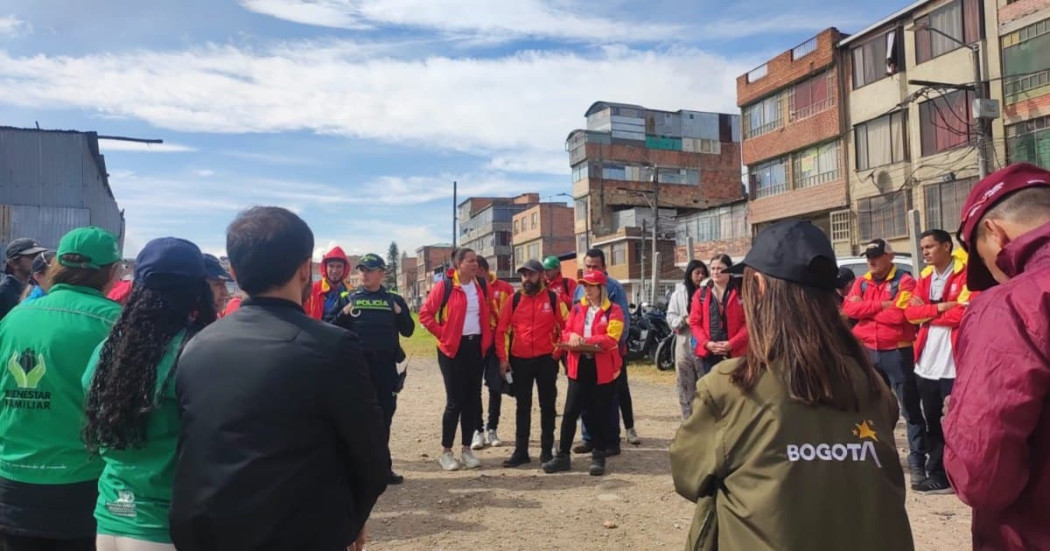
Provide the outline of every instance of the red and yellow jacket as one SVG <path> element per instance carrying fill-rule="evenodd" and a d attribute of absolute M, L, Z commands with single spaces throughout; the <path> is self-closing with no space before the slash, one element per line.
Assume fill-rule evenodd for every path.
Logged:
<path fill-rule="evenodd" d="M 555 345 L 559 340 L 569 314 L 569 308 L 560 299 L 555 301 L 558 311 L 552 310 L 550 292 L 545 286 L 536 295 L 532 296 L 522 293 L 517 308 L 513 307 L 513 299 L 505 301 L 501 311 L 496 332 L 496 354 L 501 362 L 508 361 L 509 357 L 528 359 L 555 355 Z"/>
<path fill-rule="evenodd" d="M 623 359 L 619 352 L 619 342 L 624 326 L 624 316 L 620 307 L 605 298 L 592 323 L 592 336 L 584 339 L 586 343 L 599 346 L 603 351 L 594 354 L 597 371 L 597 384 L 607 384 L 617 379 L 620 374 Z M 575 305 L 569 315 L 563 337 L 563 341 L 567 342 L 567 336 L 571 334 L 584 335 L 587 311 L 589 306 L 585 296 L 579 304 Z M 578 368 L 581 352 L 569 351 L 567 361 L 567 374 L 570 379 L 578 379 Z"/>
<path fill-rule="evenodd" d="M 928 337 L 930 326 L 947 327 L 951 329 L 952 350 L 955 351 L 958 329 L 966 310 L 966 305 L 976 293 L 971 293 L 966 286 L 966 261 L 954 258 L 952 272 L 948 279 L 941 302 L 958 302 L 958 305 L 944 312 L 939 312 L 937 303 L 930 303 L 930 293 L 935 267 L 929 266 L 923 270 L 911 298 L 923 301 L 922 305 L 908 305 L 905 309 L 905 316 L 909 322 L 919 326 L 915 342 L 915 361 L 919 360 Z"/>
<path fill-rule="evenodd" d="M 346 266 L 343 284 L 345 288 L 343 292 L 348 293 L 354 288 L 345 280 L 351 268 L 345 252 L 338 246 L 330 250 L 323 258 L 320 267 L 321 279 L 313 283 L 312 289 L 304 307 L 305 312 L 313 319 L 322 320 L 324 313 L 324 307 L 327 295 L 333 289 L 327 278 L 327 263 L 332 260 L 342 260 Z"/>
<path fill-rule="evenodd" d="M 915 335 L 915 329 L 905 316 L 904 310 L 907 306 L 916 288 L 915 279 L 909 274 L 903 274 L 900 279 L 896 296 L 890 296 L 891 283 L 897 272 L 898 267 L 894 266 L 883 281 L 875 281 L 870 271 L 855 281 L 842 306 L 846 316 L 857 321 L 852 332 L 862 344 L 869 349 L 880 351 L 892 350 L 912 346 Z M 893 300 L 894 304 L 891 308 L 882 309 L 882 302 Z M 852 297 L 860 297 L 861 301 L 854 301 Z M 866 285 L 866 291 L 862 293 L 862 288 Z"/>
<path fill-rule="evenodd" d="M 559 273 L 555 278 L 547 281 L 547 287 L 554 291 L 558 296 L 568 307 L 572 307 L 573 298 L 575 295 L 577 284 L 575 280 L 565 278 Z"/>
<path fill-rule="evenodd" d="M 438 339 L 438 349 L 448 357 L 453 358 L 458 354 L 467 307 L 467 297 L 461 286 L 458 272 L 450 269 L 445 278 L 436 283 L 428 295 L 419 313 L 419 323 Z M 492 344 L 494 331 L 490 323 L 485 323 L 490 317 L 490 303 L 486 298 L 480 284 L 475 281 L 475 290 L 478 295 L 482 334 L 481 351 L 484 354 Z M 448 283 L 453 286 L 448 302 L 444 309 L 441 308 L 445 287 Z"/>
<path fill-rule="evenodd" d="M 490 324 L 494 331 L 499 322 L 499 318 L 503 308 L 515 291 L 512 285 L 496 277 L 495 274 L 490 273 L 488 282 L 488 291 L 490 295 Z"/>
<path fill-rule="evenodd" d="M 695 352 L 699 357 L 706 357 L 712 353 L 705 347 L 710 340 L 710 304 L 716 297 L 711 283 L 706 290 L 702 288 L 695 292 L 692 301 L 688 321 L 692 335 L 697 342 Z M 748 335 L 743 306 L 738 287 L 734 285 L 727 289 L 728 296 L 724 316 L 731 349 L 730 357 L 741 357 L 747 355 Z"/>

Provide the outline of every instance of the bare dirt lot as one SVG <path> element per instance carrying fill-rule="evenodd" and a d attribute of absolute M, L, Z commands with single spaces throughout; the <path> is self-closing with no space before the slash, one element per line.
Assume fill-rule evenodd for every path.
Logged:
<path fill-rule="evenodd" d="M 505 396 L 499 432 L 507 445 L 475 452 L 483 464 L 480 470 L 443 473 L 435 461 L 440 452 L 440 418 L 444 405 L 444 390 L 432 351 L 413 352 L 406 387 L 399 400 L 391 443 L 395 470 L 406 476 L 405 484 L 391 487 L 381 498 L 370 522 L 371 550 L 465 549 L 469 550 L 602 549 L 682 549 L 692 515 L 692 504 L 674 494 L 667 450 L 680 421 L 672 374 L 656 372 L 652 367 L 631 366 L 630 377 L 640 446 L 623 445 L 623 454 L 609 459 L 606 477 L 592 477 L 587 474 L 588 457 L 574 458 L 573 472 L 546 476 L 538 467 L 539 409 L 534 398 L 531 456 L 534 463 L 517 469 L 504 469 L 500 463 L 511 454 L 514 429 L 514 400 Z M 970 548 L 970 511 L 954 496 L 919 496 L 909 491 L 907 505 L 918 550 L 958 551 Z M 558 407 L 560 415 L 565 391 L 566 379 L 560 375 Z M 905 440 L 898 429 L 898 446 Z"/>

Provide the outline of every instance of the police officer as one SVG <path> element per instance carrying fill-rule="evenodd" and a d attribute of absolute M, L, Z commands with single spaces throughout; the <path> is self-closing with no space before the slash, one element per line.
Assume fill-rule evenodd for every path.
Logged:
<path fill-rule="evenodd" d="M 386 267 L 382 258 L 375 254 L 365 254 L 356 267 L 361 273 L 361 286 L 348 295 L 348 302 L 334 323 L 356 333 L 360 338 L 362 347 L 368 352 L 372 381 L 389 430 L 396 407 L 397 394 L 400 390 L 400 380 L 396 364 L 405 358 L 398 335 L 409 337 L 414 333 L 414 322 L 407 304 L 400 295 L 390 292 L 382 285 Z M 390 470 L 389 484 L 401 484 L 404 478 Z"/>

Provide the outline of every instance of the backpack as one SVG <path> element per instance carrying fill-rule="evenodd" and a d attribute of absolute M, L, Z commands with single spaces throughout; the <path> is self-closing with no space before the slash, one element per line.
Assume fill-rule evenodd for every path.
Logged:
<path fill-rule="evenodd" d="M 901 279 L 906 272 L 898 267 L 894 275 L 890 280 L 890 300 L 894 300 L 898 293 Z M 870 281 L 865 277 L 861 282 L 860 293 L 862 298 L 866 294 Z"/>
<path fill-rule="evenodd" d="M 443 289 L 443 296 L 442 301 L 438 310 L 438 315 L 439 321 L 444 321 L 441 315 L 445 310 L 450 299 L 453 287 L 452 278 L 444 276 L 442 280 L 444 284 Z M 480 287 L 486 300 L 488 300 L 487 282 L 480 278 L 475 277 L 475 281 Z"/>
<path fill-rule="evenodd" d="M 552 310 L 556 315 L 559 310 L 558 306 L 560 302 L 557 295 L 554 291 L 547 289 L 547 293 L 548 293 Z M 512 299 L 512 315 L 517 308 L 522 297 L 522 291 L 516 291 Z"/>

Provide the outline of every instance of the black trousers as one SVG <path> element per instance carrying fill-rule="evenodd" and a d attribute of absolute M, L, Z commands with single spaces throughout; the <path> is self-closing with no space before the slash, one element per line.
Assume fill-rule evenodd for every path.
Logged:
<path fill-rule="evenodd" d="M 387 429 L 387 446 L 389 454 L 389 443 L 392 421 L 397 405 L 397 397 L 394 391 L 396 387 L 398 376 L 395 357 L 396 352 L 371 352 L 370 357 L 370 368 L 372 383 L 376 393 L 377 399 L 384 415 L 384 419 Z"/>
<path fill-rule="evenodd" d="M 475 427 L 483 364 L 480 336 L 469 336 L 462 339 L 456 358 L 450 358 L 438 350 L 439 367 L 443 377 L 446 394 L 446 404 L 442 420 L 442 448 L 451 448 L 454 443 L 457 422 L 460 426 L 462 446 L 469 446 Z"/>
<path fill-rule="evenodd" d="M 96 551 L 96 537 L 72 539 L 50 539 L 27 536 L 18 536 L 6 534 L 0 534 L 0 551 Z"/>
<path fill-rule="evenodd" d="M 909 448 L 908 465 L 913 468 L 923 468 L 926 463 L 925 425 L 914 373 L 914 351 L 910 346 L 893 350 L 882 351 L 868 350 L 872 363 L 896 396 L 905 422 Z"/>
<path fill-rule="evenodd" d="M 633 402 L 628 381 L 628 362 L 624 359 L 619 378 L 618 379 L 617 398 L 619 413 L 622 414 L 624 428 L 629 429 L 634 428 Z M 618 420 L 615 426 L 615 435 L 619 440 L 619 423 Z"/>
<path fill-rule="evenodd" d="M 617 380 L 603 385 L 597 384 L 597 370 L 594 358 L 581 357 L 577 372 L 577 380 L 569 379 L 566 401 L 562 421 L 559 448 L 560 452 L 566 454 L 570 452 L 576 429 L 576 424 L 583 411 L 606 412 L 613 406 L 617 388 Z M 613 429 L 609 415 L 592 415 L 588 427 L 593 449 L 604 451 L 613 444 Z"/>
<path fill-rule="evenodd" d="M 928 456 L 926 464 L 926 470 L 929 477 L 943 481 L 947 481 L 943 462 L 944 438 L 941 421 L 945 398 L 950 395 L 954 384 L 954 379 L 929 380 L 916 376 L 916 382 L 926 425 L 925 443 Z"/>
<path fill-rule="evenodd" d="M 502 384 L 502 375 L 499 369 L 499 361 L 494 351 L 490 349 L 489 353 L 485 357 L 482 378 L 484 384 L 482 390 L 487 387 L 489 399 L 488 422 L 486 427 L 483 421 L 482 393 L 477 395 L 477 411 L 476 422 L 477 430 L 487 429 L 495 431 L 498 427 L 499 419 L 501 414 L 502 396 L 501 388 Z"/>
<path fill-rule="evenodd" d="M 541 431 L 540 446 L 542 451 L 551 451 L 553 447 L 556 411 L 555 403 L 557 394 L 556 384 L 558 369 L 557 361 L 550 356 L 527 359 L 513 357 L 509 360 L 512 367 L 516 405 L 515 452 L 527 452 L 530 436 L 533 388 L 535 382 L 539 398 L 541 421 Z"/>

